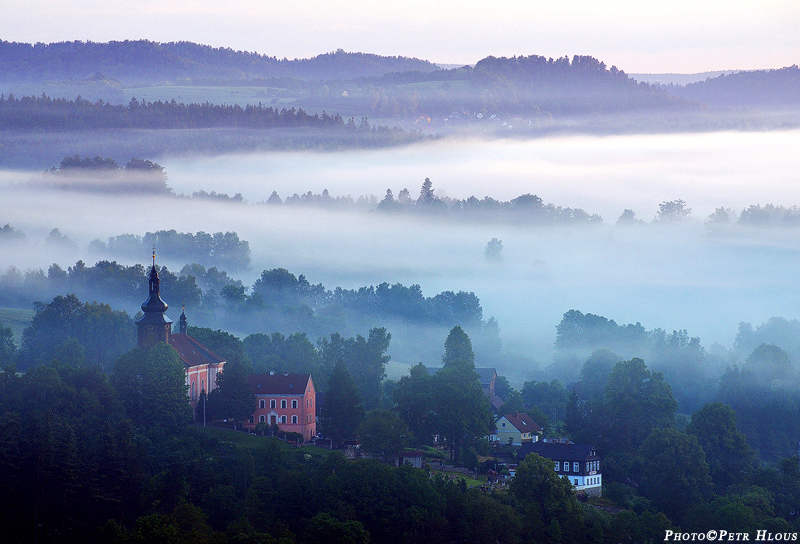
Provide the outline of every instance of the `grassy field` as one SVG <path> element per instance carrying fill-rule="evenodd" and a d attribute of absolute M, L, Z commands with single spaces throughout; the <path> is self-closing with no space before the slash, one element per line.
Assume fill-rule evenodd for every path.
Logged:
<path fill-rule="evenodd" d="M 0 308 L 0 325 L 11 328 L 13 332 L 16 345 L 20 345 L 24 328 L 28 326 L 34 315 L 33 310 L 28 310 L 12 308 Z"/>
<path fill-rule="evenodd" d="M 289 444 L 274 437 L 265 437 L 247 433 L 216 427 L 197 427 L 197 430 L 222 442 L 229 443 L 236 446 L 255 450 L 262 448 L 267 441 L 273 441 L 281 445 L 281 447 L 287 450 L 295 448 Z M 301 449 L 303 453 L 324 457 L 328 455 L 330 451 L 316 446 L 304 445 Z"/>

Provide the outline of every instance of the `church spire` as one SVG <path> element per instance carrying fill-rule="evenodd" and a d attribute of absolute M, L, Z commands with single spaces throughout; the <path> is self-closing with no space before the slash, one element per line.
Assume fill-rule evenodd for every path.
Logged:
<path fill-rule="evenodd" d="M 179 319 L 179 330 L 180 334 L 186 335 L 188 329 L 187 318 L 185 314 L 185 302 L 182 305 L 182 312 Z"/>
<path fill-rule="evenodd" d="M 160 281 L 155 263 L 155 248 L 153 248 L 153 262 L 149 277 L 149 298 L 140 306 L 144 314 L 137 322 L 138 336 L 138 346 L 142 348 L 148 348 L 159 342 L 169 343 L 172 321 L 165 315 L 168 305 L 160 298 Z"/>

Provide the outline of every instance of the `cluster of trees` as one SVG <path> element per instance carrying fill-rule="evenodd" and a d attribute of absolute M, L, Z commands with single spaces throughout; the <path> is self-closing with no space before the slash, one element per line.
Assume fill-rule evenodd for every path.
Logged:
<path fill-rule="evenodd" d="M 211 234 L 200 231 L 194 234 L 181 232 L 171 229 L 146 233 L 142 236 L 131 234 L 124 234 L 108 238 L 107 243 L 98 239 L 91 242 L 89 248 L 93 253 L 115 257 L 134 258 L 147 253 L 150 248 L 157 247 L 160 253 L 169 255 L 175 259 L 207 266 L 215 262 L 224 262 L 229 269 L 235 271 L 248 269 L 251 262 L 251 253 L 249 241 L 241 240 L 236 232 L 219 232 Z"/>
<path fill-rule="evenodd" d="M 471 72 L 471 84 L 477 90 L 483 91 L 481 97 L 484 102 L 484 109 L 514 113 L 546 111 L 558 114 L 583 114 L 595 112 L 608 113 L 655 109 L 687 109 L 687 105 L 671 97 L 664 91 L 655 86 L 637 82 L 615 67 L 607 68 L 604 63 L 590 56 L 575 55 L 571 61 L 567 56 L 556 59 L 532 55 L 507 58 L 488 57 L 479 61 Z"/>
<path fill-rule="evenodd" d="M 379 211 L 390 213 L 404 212 L 446 214 L 452 217 L 467 220 L 507 220 L 516 223 L 523 222 L 535 224 L 581 224 L 602 223 L 602 218 L 596 214 L 590 214 L 580 209 L 566 208 L 549 203 L 545 204 L 537 195 L 525 194 L 506 202 L 486 196 L 480 199 L 474 196 L 464 199 L 441 198 L 436 195 L 431 178 L 425 178 L 417 198 L 413 198 L 407 188 L 401 189 L 396 199 L 391 189 L 387 189 L 386 194 L 377 207 Z"/>
<path fill-rule="evenodd" d="M 790 415 L 800 408 L 799 377 L 797 370 L 800 353 L 798 338 L 800 323 L 780 318 L 773 318 L 754 328 L 750 323 L 741 323 L 733 348 L 728 352 L 717 350 L 708 351 L 701 345 L 699 337 L 690 337 L 685 330 L 668 333 L 660 328 L 648 331 L 639 323 L 620 325 L 604 317 L 572 310 L 565 314 L 557 328 L 556 353 L 553 371 L 557 370 L 570 382 L 578 381 L 577 399 L 588 400 L 602 395 L 608 383 L 611 370 L 616 362 L 631 357 L 642 357 L 672 386 L 679 410 L 685 414 L 695 412 L 709 402 L 722 402 L 734 409 L 738 419 L 738 428 L 747 436 L 748 444 L 763 460 L 776 462 L 794 451 L 800 431 L 797 419 Z M 566 410 L 562 392 L 559 407 Z M 649 379 L 650 386 L 657 380 Z"/>
<path fill-rule="evenodd" d="M 522 392 L 522 408 L 538 421 L 546 417 L 542 409 L 564 415 L 556 418 L 556 425 L 546 426 L 545 435 L 565 435 L 576 442 L 595 445 L 603 456 L 603 496 L 617 505 L 662 516 L 665 523 L 700 532 L 710 530 L 721 523 L 751 534 L 766 527 L 775 532 L 798 531 L 797 502 L 800 498 L 796 490 L 787 493 L 787 486 L 799 480 L 800 472 L 792 438 L 800 431 L 790 413 L 800 407 L 796 380 L 787 390 L 775 389 L 776 382 L 747 371 L 730 368 L 721 380 L 712 400 L 695 410 L 690 419 L 677 413 L 678 404 L 673 395 L 673 389 L 662 373 L 652 370 L 639 358 L 624 360 L 607 350 L 598 350 L 587 359 L 581 371 L 580 382 L 569 392 L 558 382 L 526 382 Z M 771 347 L 762 346 L 759 350 L 774 351 Z"/>
<path fill-rule="evenodd" d="M 176 308 L 183 303 L 192 322 L 248 333 L 269 330 L 288 335 L 300 332 L 315 340 L 337 332 L 348 336 L 387 324 L 406 350 L 418 357 L 433 345 L 421 341 L 422 335 L 431 336 L 439 333 L 425 328 L 445 329 L 460 323 L 476 336 L 477 348 L 483 355 L 500 353 L 499 330 L 494 319 L 484 320 L 480 301 L 474 293 L 446 291 L 430 297 L 425 297 L 418 285 L 382 284 L 354 289 L 327 289 L 321 284 L 311 284 L 303 275 L 297 276 L 284 269 L 265 270 L 249 289 L 239 280 L 216 268 L 195 263 L 184 266 L 178 274 L 164 267 L 159 268 L 166 300 Z M 113 261 L 99 261 L 93 267 L 79 261 L 65 270 L 55 263 L 46 270 L 29 270 L 23 273 L 12 266 L 0 275 L 0 306 L 29 307 L 33 302 L 68 292 L 86 300 L 108 300 L 117 308 L 135 309 L 147 298 L 145 266 L 139 265 L 126 266 Z M 176 233 L 172 231 L 161 231 L 142 237 L 124 236 L 110 239 L 107 247 L 126 246 L 140 254 L 156 243 L 159 249 L 173 243 L 182 246 L 175 250 L 185 253 L 193 239 L 198 253 L 209 250 L 206 242 L 220 242 L 219 251 L 228 251 L 228 262 L 236 263 L 234 251 L 241 255 L 248 246 L 232 233 L 216 235 Z"/>
<path fill-rule="evenodd" d="M 52 168 L 30 182 L 35 185 L 63 189 L 123 193 L 145 193 L 163 195 L 173 195 L 172 189 L 167 185 L 167 175 L 162 166 L 149 160 L 132 158 L 123 168 L 112 158 L 102 158 L 98 156 L 93 158 L 76 156 L 62 158 L 58 168 Z"/>
<path fill-rule="evenodd" d="M 766 227 L 794 227 L 800 224 L 800 209 L 796 206 L 786 207 L 782 205 L 766 204 L 767 205 L 753 204 L 738 213 L 731 208 L 719 207 L 704 220 L 707 227 L 714 230 L 731 225 Z M 652 222 L 654 224 L 671 224 L 680 223 L 691 219 L 692 211 L 682 199 L 660 202 L 658 211 Z M 641 225 L 646 222 L 638 218 L 633 210 L 626 208 L 617 220 L 616 224 L 622 226 Z"/>

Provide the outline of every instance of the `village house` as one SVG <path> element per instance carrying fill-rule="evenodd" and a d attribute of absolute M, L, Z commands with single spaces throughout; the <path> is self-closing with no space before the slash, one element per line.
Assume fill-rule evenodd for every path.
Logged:
<path fill-rule="evenodd" d="M 180 360 L 184 367 L 187 390 L 194 413 L 197 420 L 198 402 L 203 392 L 207 394 L 216 388 L 216 376 L 222 372 L 226 361 L 187 334 L 187 320 L 184 308 L 179 321 L 179 333 L 172 334 L 172 320 L 167 317 L 166 312 L 169 306 L 160 298 L 160 280 L 155 265 L 155 252 L 149 278 L 149 297 L 141 306 L 143 316 L 137 320 L 137 346 L 146 350 L 159 342 L 172 346 L 177 352 Z"/>
<path fill-rule="evenodd" d="M 250 388 L 256 400 L 256 408 L 253 414 L 244 425 L 245 429 L 254 430 L 259 423 L 264 423 L 268 425 L 276 425 L 281 431 L 298 433 L 303 436 L 303 441 L 310 441 L 316 434 L 316 391 L 310 374 L 270 374 L 257 374 L 248 376 Z"/>
<path fill-rule="evenodd" d="M 528 454 L 535 453 L 554 462 L 554 470 L 558 475 L 568 478 L 577 493 L 583 493 L 590 496 L 600 496 L 602 492 L 602 478 L 600 462 L 601 458 L 594 446 L 576 444 L 566 441 L 538 441 L 524 444 L 518 452 L 518 459 L 523 460 Z"/>
<path fill-rule="evenodd" d="M 524 413 L 517 412 L 501 416 L 495 423 L 495 432 L 488 437 L 491 443 L 502 444 L 506 444 L 514 446 L 520 446 L 527 442 L 536 442 L 539 438 L 542 432 L 542 428 L 528 415 Z"/>

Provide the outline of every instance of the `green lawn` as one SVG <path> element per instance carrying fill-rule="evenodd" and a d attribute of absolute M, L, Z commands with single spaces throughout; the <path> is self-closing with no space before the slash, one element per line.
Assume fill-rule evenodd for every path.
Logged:
<path fill-rule="evenodd" d="M 11 328 L 13 332 L 15 344 L 19 347 L 21 343 L 23 330 L 29 325 L 34 315 L 34 311 L 14 308 L 0 308 L 0 325 Z"/>
<path fill-rule="evenodd" d="M 232 444 L 236 446 L 251 449 L 262 449 L 267 441 L 273 441 L 279 443 L 285 450 L 294 449 L 294 447 L 274 437 L 264 437 L 252 434 L 216 427 L 197 427 L 197 430 L 220 441 Z M 309 445 L 304 445 L 299 449 L 304 453 L 323 457 L 327 456 L 330 452 L 329 450 Z"/>

